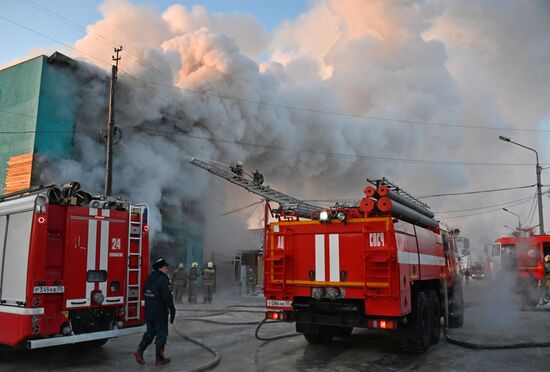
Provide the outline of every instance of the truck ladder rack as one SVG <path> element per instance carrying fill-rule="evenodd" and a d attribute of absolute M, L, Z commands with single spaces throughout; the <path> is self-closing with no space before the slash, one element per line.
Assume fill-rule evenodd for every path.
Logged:
<path fill-rule="evenodd" d="M 144 212 L 148 206 L 140 204 L 141 205 L 130 205 L 128 216 L 128 240 L 127 263 L 125 303 L 125 320 L 131 320 L 140 319 L 141 308 L 140 307 L 142 293 L 141 284 L 141 264 L 143 233 L 143 224 Z M 136 221 L 132 221 L 132 216 L 137 214 L 139 219 Z M 130 305 L 135 305 L 135 310 L 130 309 Z"/>

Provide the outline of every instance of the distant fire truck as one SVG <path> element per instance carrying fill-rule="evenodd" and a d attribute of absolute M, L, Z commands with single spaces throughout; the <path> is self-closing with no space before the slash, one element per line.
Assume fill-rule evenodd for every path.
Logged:
<path fill-rule="evenodd" d="M 517 293 L 524 297 L 525 301 L 529 304 L 534 305 L 538 305 L 545 292 L 545 280 L 544 257 L 550 254 L 550 235 L 535 235 L 530 231 L 523 231 L 513 236 L 502 237 L 496 240 L 495 244 L 488 245 L 487 252 L 495 271 L 505 271 L 514 273 L 517 278 L 517 285 L 516 289 Z M 544 305 L 548 305 L 548 299 Z"/>
<path fill-rule="evenodd" d="M 463 322 L 463 305 L 461 279 L 453 233 L 442 230 L 428 207 L 386 179 L 371 181 L 364 191 L 365 195 L 357 206 L 324 208 L 301 201 L 201 160 L 192 159 L 191 163 L 265 198 L 279 203 L 279 209 L 272 209 L 266 202 L 266 221 L 269 212 L 277 221 L 265 224 L 264 261 L 264 290 L 269 319 L 296 322 L 296 328 L 311 343 L 329 343 L 334 336 L 347 336 L 356 327 L 398 331 L 411 349 L 422 352 L 439 341 L 441 317 L 445 308 L 445 298 L 448 298 L 449 323 L 450 327 L 461 327 Z"/>
<path fill-rule="evenodd" d="M 53 186 L 24 191 L 0 197 L 0 330 L 0 345 L 15 347 L 38 348 L 58 345 L 79 343 L 86 346 L 102 346 L 109 338 L 144 332 L 144 312 L 142 290 L 149 266 L 148 209 L 146 205 L 134 205 L 118 199 L 93 198 L 81 190 L 78 183 L 73 183 L 61 190 Z"/>

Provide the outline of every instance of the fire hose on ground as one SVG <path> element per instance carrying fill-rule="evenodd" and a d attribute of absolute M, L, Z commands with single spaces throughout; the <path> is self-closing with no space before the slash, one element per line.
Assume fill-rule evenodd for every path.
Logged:
<path fill-rule="evenodd" d="M 257 325 L 255 336 L 259 341 L 271 341 L 284 338 L 298 336 L 298 333 L 280 335 L 268 338 L 259 336 L 259 331 L 262 326 L 267 323 L 278 323 L 274 321 L 267 322 L 267 319 L 263 319 L 259 324 L 257 321 L 249 322 L 227 322 L 201 318 L 193 317 L 186 318 L 184 317 L 179 320 L 197 321 L 216 324 L 227 325 Z M 202 372 L 213 368 L 221 362 L 221 357 L 217 351 L 208 345 L 198 339 L 178 330 L 175 326 L 173 328 L 174 332 L 184 339 L 193 343 L 203 348 L 212 354 L 215 357 L 208 362 L 185 372 Z M 233 312 L 244 312 L 263 313 L 263 311 L 245 310 L 230 309 L 236 307 L 259 307 L 257 306 L 234 305 L 226 308 L 221 311 L 206 309 L 187 309 L 184 311 L 194 311 L 213 312 L 213 314 L 206 315 L 209 317 L 221 315 Z"/>
<path fill-rule="evenodd" d="M 452 344 L 463 347 L 478 350 L 501 350 L 510 349 L 533 348 L 550 347 L 550 342 L 524 342 L 508 344 L 488 344 L 476 343 L 457 339 L 450 336 L 448 332 L 448 321 L 449 313 L 448 302 L 447 283 L 444 278 L 444 289 L 445 287 L 444 296 L 444 336 L 447 341 Z"/>
<path fill-rule="evenodd" d="M 260 328 L 265 324 L 280 323 L 276 321 L 268 321 L 268 319 L 263 319 L 259 324 L 257 321 L 235 322 L 228 322 L 210 319 L 205 319 L 205 317 L 188 317 L 184 318 L 179 318 L 182 320 L 197 321 L 214 324 L 229 325 L 257 325 L 255 332 L 255 336 L 258 340 L 263 341 L 272 341 L 285 338 L 299 336 L 299 333 L 292 333 L 286 334 L 270 337 L 263 337 L 259 335 Z M 186 311 L 214 311 L 214 313 L 206 316 L 209 317 L 223 315 L 229 313 L 241 312 L 264 313 L 264 311 L 256 310 L 238 310 L 232 308 L 248 307 L 252 307 L 256 308 L 260 306 L 232 305 L 220 311 L 215 310 L 197 309 L 186 309 Z"/>

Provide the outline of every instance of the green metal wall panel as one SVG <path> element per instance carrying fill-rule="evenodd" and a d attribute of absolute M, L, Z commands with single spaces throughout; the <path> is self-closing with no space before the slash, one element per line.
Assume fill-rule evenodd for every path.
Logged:
<path fill-rule="evenodd" d="M 44 55 L 10 67 L 0 71 L 0 133 L 0 169 L 0 193 L 4 191 L 7 162 L 10 157 L 33 152 L 35 143 L 35 134 L 37 118 L 42 70 L 45 59 Z M 21 132 L 14 134 L 5 132 Z"/>
<path fill-rule="evenodd" d="M 43 66 L 39 100 L 37 129 L 39 130 L 35 137 L 35 153 L 42 155 L 46 155 L 60 157 L 67 157 L 71 155 L 72 149 L 73 134 L 76 105 L 78 94 L 78 87 L 71 67 L 60 65 L 54 63 L 46 62 Z"/>

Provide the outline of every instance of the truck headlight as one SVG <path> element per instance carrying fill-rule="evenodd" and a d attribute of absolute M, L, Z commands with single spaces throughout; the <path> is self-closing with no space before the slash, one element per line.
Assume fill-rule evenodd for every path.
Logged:
<path fill-rule="evenodd" d="M 342 212 L 338 212 L 337 216 L 338 220 L 341 220 L 339 221 L 344 222 L 346 219 L 346 213 L 341 211 Z"/>
<path fill-rule="evenodd" d="M 319 220 L 325 222 L 329 220 L 329 213 L 326 211 L 321 211 L 319 216 Z"/>

